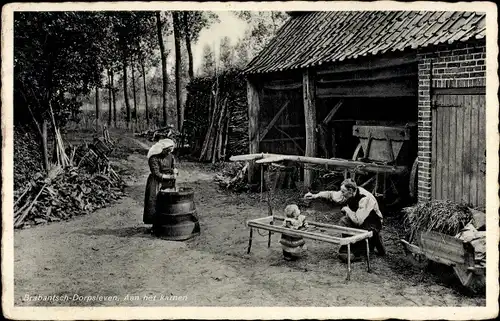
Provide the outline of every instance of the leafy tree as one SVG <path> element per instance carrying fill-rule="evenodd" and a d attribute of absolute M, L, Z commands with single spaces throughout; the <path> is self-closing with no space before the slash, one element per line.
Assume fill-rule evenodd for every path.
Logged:
<path fill-rule="evenodd" d="M 201 70 L 201 74 L 204 76 L 210 76 L 214 75 L 215 71 L 215 54 L 213 50 L 210 46 L 210 45 L 206 44 L 203 48 L 203 52 Z"/>
<path fill-rule="evenodd" d="M 151 12 L 131 11 L 122 11 L 114 13 L 117 18 L 115 24 L 114 23 L 116 33 L 118 37 L 118 47 L 121 52 L 121 65 L 123 73 L 123 88 L 126 111 L 126 116 L 127 126 L 130 126 L 131 114 L 131 109 L 128 94 L 128 69 L 130 60 L 137 56 L 141 49 L 141 40 L 146 37 L 151 37 L 153 22 L 153 15 Z"/>
<path fill-rule="evenodd" d="M 215 23 L 220 22 L 218 15 L 216 13 L 209 11 L 183 11 L 178 15 L 179 23 L 182 27 L 179 29 L 185 40 L 189 63 L 188 68 L 188 73 L 190 81 L 192 80 L 194 76 L 193 67 L 192 44 L 195 44 L 198 40 L 200 32 L 204 29 Z"/>
<path fill-rule="evenodd" d="M 248 23 L 249 27 L 246 31 L 243 37 L 237 46 L 241 52 L 238 55 L 240 60 L 245 57 L 245 50 L 248 55 L 248 59 L 252 59 L 257 53 L 261 51 L 271 38 L 275 36 L 280 27 L 285 23 L 289 16 L 286 12 L 280 11 L 235 11 L 234 15 Z"/>
<path fill-rule="evenodd" d="M 243 69 L 249 62 L 249 51 L 248 46 L 245 42 L 240 39 L 236 44 L 234 47 L 234 51 L 235 55 L 234 60 L 234 67 L 239 69 Z"/>
<path fill-rule="evenodd" d="M 220 55 L 219 60 L 220 62 L 221 70 L 227 70 L 233 67 L 234 65 L 234 49 L 231 43 L 231 39 L 230 38 L 226 36 L 221 39 L 220 48 Z"/>
<path fill-rule="evenodd" d="M 101 85 L 101 77 L 105 56 L 102 49 L 106 47 L 106 34 L 110 28 L 109 21 L 103 13 L 89 12 L 15 12 L 14 19 L 14 119 L 16 124 L 27 124 L 34 123 L 40 135 L 45 167 L 48 168 L 47 136 L 46 131 L 47 125 L 53 121 L 59 126 L 64 126 L 67 120 L 72 116 L 77 116 L 81 103 L 78 98 L 89 94 L 92 88 L 97 90 Z M 103 33 L 96 33 L 95 30 L 101 30 Z"/>
<path fill-rule="evenodd" d="M 152 28 L 153 32 L 152 36 L 142 39 L 138 53 L 137 58 L 140 69 L 141 75 L 143 82 L 143 88 L 145 103 L 145 117 L 148 127 L 150 123 L 150 108 L 148 100 L 148 95 L 146 67 L 155 67 L 159 65 L 158 53 L 156 49 L 158 45 L 157 33 L 155 28 Z"/>
<path fill-rule="evenodd" d="M 28 123 L 30 116 L 29 108 L 32 112 L 35 120 L 50 119 L 49 110 L 51 104 L 58 124 L 62 125 L 74 109 L 78 109 L 80 105 L 75 98 L 87 94 L 100 83 L 101 65 L 100 49 L 104 43 L 103 38 L 94 31 L 98 29 L 105 29 L 105 21 L 94 13 L 78 12 L 16 12 L 14 19 L 14 70 L 16 114 L 14 119 L 18 122 Z"/>

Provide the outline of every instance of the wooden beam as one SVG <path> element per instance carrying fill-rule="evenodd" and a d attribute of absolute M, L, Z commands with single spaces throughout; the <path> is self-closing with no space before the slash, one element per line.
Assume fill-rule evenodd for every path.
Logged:
<path fill-rule="evenodd" d="M 374 139 L 386 140 L 387 139 L 399 141 L 410 140 L 411 136 L 411 128 L 404 126 L 394 127 L 396 126 L 382 126 L 360 125 L 355 125 L 352 132 L 353 136 L 357 137 L 366 138 L 371 137 Z"/>
<path fill-rule="evenodd" d="M 325 234 L 314 233 L 312 232 L 308 232 L 304 230 L 295 230 L 283 227 L 265 224 L 257 222 L 250 221 L 246 224 L 250 227 L 260 228 L 263 229 L 296 237 L 302 237 L 317 240 L 323 241 L 336 244 L 342 244 L 343 242 L 342 238 L 337 237 Z"/>
<path fill-rule="evenodd" d="M 462 88 L 433 88 L 432 90 L 432 94 L 435 95 L 485 95 L 486 93 L 486 88 L 484 87 L 464 87 Z"/>
<path fill-rule="evenodd" d="M 416 97 L 418 92 L 416 82 L 411 79 L 410 83 L 395 81 L 389 81 L 369 83 L 364 85 L 347 84 L 342 86 L 334 87 L 318 87 L 316 91 L 317 97 L 321 98 L 334 97 Z"/>
<path fill-rule="evenodd" d="M 345 227 L 337 225 L 330 224 L 313 221 L 307 221 L 309 225 L 323 228 L 333 230 L 336 232 L 348 234 L 353 235 L 357 235 L 362 234 L 367 235 L 372 232 L 366 230 L 353 228 Z M 275 215 L 274 217 L 273 215 L 274 220 L 282 221 L 286 218 L 279 216 Z"/>
<path fill-rule="evenodd" d="M 300 124 L 282 124 L 280 125 L 275 125 L 279 128 L 299 128 L 303 126 Z"/>
<path fill-rule="evenodd" d="M 380 76 L 369 77 L 359 78 L 340 79 L 328 80 L 323 80 L 317 82 L 320 84 L 336 84 L 362 82 L 369 82 L 385 80 L 389 80 L 407 78 L 415 78 L 419 75 L 418 74 L 417 72 L 406 72 L 408 73 Z"/>
<path fill-rule="evenodd" d="M 419 63 L 415 53 L 410 54 L 398 57 L 389 57 L 373 59 L 368 60 L 360 62 L 356 61 L 357 62 L 348 63 L 344 62 L 340 63 L 335 63 L 330 66 L 321 68 L 323 69 L 317 71 L 318 75 L 330 74 L 366 70 L 372 70 L 376 69 L 385 68 L 410 64 Z"/>
<path fill-rule="evenodd" d="M 283 134 L 289 138 L 290 138 L 293 143 L 299 152 L 302 154 L 304 153 L 304 151 L 301 147 L 295 140 L 296 139 L 292 139 L 292 137 L 287 133 L 276 126 L 274 126 L 275 129 Z M 300 139 L 304 139 L 304 137 L 300 137 Z"/>
<path fill-rule="evenodd" d="M 280 109 L 269 123 L 260 134 L 259 136 L 259 140 L 262 141 L 268 133 L 271 128 L 272 128 L 279 118 L 283 112 L 288 106 L 290 103 L 290 102 L 288 99 Z"/>
<path fill-rule="evenodd" d="M 259 126 L 260 100 L 258 88 L 256 86 L 250 79 L 247 79 L 247 90 L 248 112 L 249 122 L 248 126 L 249 136 L 249 154 L 258 153 L 259 149 Z M 254 170 L 255 165 L 250 162 L 248 172 L 248 182 L 254 182 L 255 171 Z"/>
<path fill-rule="evenodd" d="M 342 238 L 342 240 L 341 244 L 343 245 L 348 244 L 352 244 L 365 239 L 373 236 L 373 232 L 371 231 L 366 231 L 366 234 L 359 234 L 351 236 L 346 238 Z"/>
<path fill-rule="evenodd" d="M 327 165 L 336 168 L 348 169 L 358 173 L 375 173 L 398 174 L 404 173 L 408 170 L 407 166 L 401 166 L 387 165 L 368 162 L 364 162 L 337 158 L 333 158 L 329 159 L 323 158 L 292 155 L 268 154 L 259 154 L 260 158 L 255 162 L 258 164 L 263 164 L 284 161 L 293 161 L 301 163 L 306 163 L 320 165 Z"/>
<path fill-rule="evenodd" d="M 331 156 L 336 157 L 336 130 L 335 126 L 332 126 L 331 129 Z"/>
<path fill-rule="evenodd" d="M 269 157 L 278 155 L 279 154 L 265 153 L 256 153 L 254 154 L 249 154 L 239 155 L 235 155 L 230 157 L 230 161 L 249 161 L 261 159 L 265 157 Z"/>
<path fill-rule="evenodd" d="M 328 124 L 333 117 L 342 105 L 343 105 L 344 101 L 342 98 L 332 109 L 322 122 L 323 126 L 324 125 Z"/>
<path fill-rule="evenodd" d="M 299 89 L 303 86 L 302 85 L 301 83 L 290 83 L 288 84 L 277 84 L 273 85 L 269 84 L 264 85 L 264 89 L 269 90 L 274 90 L 278 91 L 283 90 L 294 90 Z"/>
<path fill-rule="evenodd" d="M 305 125 L 306 141 L 305 156 L 316 156 L 316 129 L 317 125 L 316 118 L 316 106 L 315 102 L 316 98 L 316 91 L 313 71 L 310 69 L 306 69 L 303 73 L 303 98 Z M 304 169 L 304 186 L 307 188 L 311 187 L 314 177 L 314 172 L 310 169 Z"/>
<path fill-rule="evenodd" d="M 261 143 L 275 142 L 282 141 L 287 141 L 300 140 L 305 138 L 303 137 L 285 137 L 285 138 L 267 139 L 261 141 Z"/>

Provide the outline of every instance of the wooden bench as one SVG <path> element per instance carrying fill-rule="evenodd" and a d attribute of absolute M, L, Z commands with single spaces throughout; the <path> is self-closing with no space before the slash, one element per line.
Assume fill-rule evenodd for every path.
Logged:
<path fill-rule="evenodd" d="M 268 240 L 268 246 L 270 248 L 272 232 L 280 233 L 286 235 L 319 241 L 329 242 L 328 243 L 347 246 L 347 280 L 350 280 L 351 268 L 351 262 L 350 258 L 351 250 L 351 244 L 364 240 L 366 241 L 366 259 L 368 272 L 370 272 L 369 239 L 374 234 L 370 231 L 345 227 L 329 224 L 311 221 L 307 221 L 309 227 L 305 230 L 294 230 L 280 226 L 284 220 L 284 217 L 276 216 L 268 216 L 247 221 L 247 226 L 250 227 L 250 233 L 247 253 L 250 253 L 252 242 L 254 228 L 261 229 L 269 231 Z M 347 237 L 340 237 L 332 235 L 326 232 L 338 234 L 345 234 L 350 235 Z"/>

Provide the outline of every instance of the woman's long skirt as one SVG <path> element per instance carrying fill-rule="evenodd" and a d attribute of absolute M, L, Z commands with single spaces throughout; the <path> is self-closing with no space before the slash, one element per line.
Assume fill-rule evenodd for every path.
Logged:
<path fill-rule="evenodd" d="M 154 175 L 150 174 L 147 179 L 146 186 L 144 204 L 143 222 L 146 224 L 153 224 L 153 219 L 155 215 L 157 195 L 161 187 L 161 183 Z"/>

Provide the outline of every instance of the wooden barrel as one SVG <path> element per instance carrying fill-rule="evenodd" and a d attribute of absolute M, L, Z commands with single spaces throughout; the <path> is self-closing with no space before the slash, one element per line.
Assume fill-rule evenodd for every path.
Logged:
<path fill-rule="evenodd" d="M 178 241 L 187 240 L 200 234 L 200 227 L 194 201 L 194 194 L 192 190 L 187 188 L 183 188 L 176 192 L 164 192 L 160 191 L 157 197 L 156 212 L 153 222 L 153 231 L 155 235 L 164 239 Z"/>

